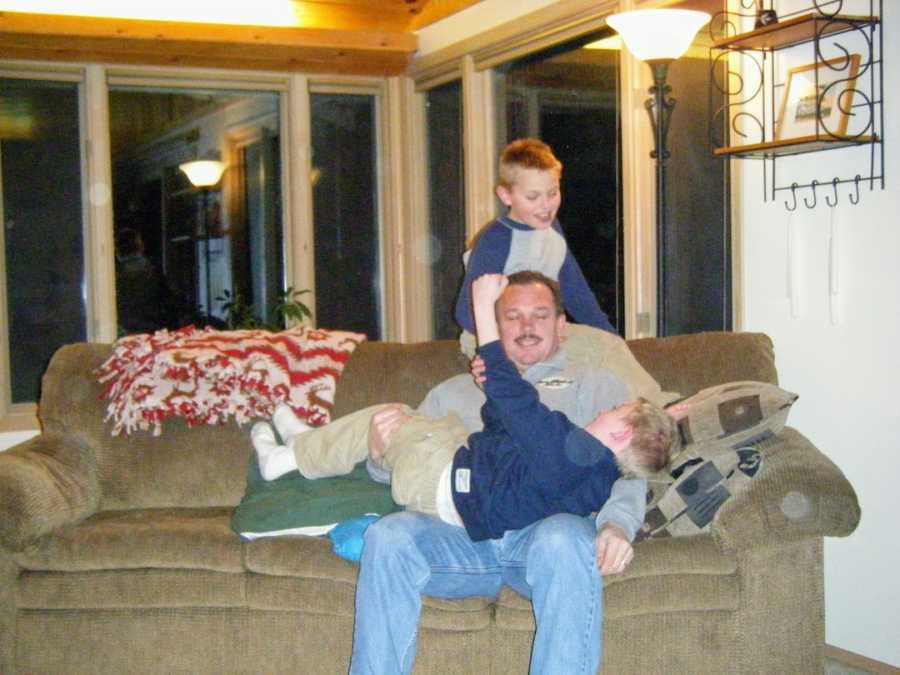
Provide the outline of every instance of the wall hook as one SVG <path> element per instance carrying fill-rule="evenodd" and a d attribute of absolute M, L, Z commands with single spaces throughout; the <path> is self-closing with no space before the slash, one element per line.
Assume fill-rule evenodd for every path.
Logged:
<path fill-rule="evenodd" d="M 860 198 L 859 197 L 859 183 L 861 179 L 860 174 L 856 174 L 854 179 L 855 191 L 855 197 L 851 194 L 849 198 L 851 203 L 855 205 L 859 203 Z"/>
<path fill-rule="evenodd" d="M 838 194 L 837 187 L 839 182 L 837 176 L 832 181 L 833 192 L 834 196 L 834 200 L 832 201 L 827 194 L 825 200 L 829 207 L 833 208 L 837 205 L 838 199 Z"/>
<path fill-rule="evenodd" d="M 791 184 L 791 188 L 790 186 L 793 202 L 793 206 L 789 205 L 787 201 L 785 201 L 785 208 L 790 211 L 796 210 L 797 206 L 797 201 L 796 190 L 798 186 L 796 182 Z"/>
<path fill-rule="evenodd" d="M 807 207 L 811 209 L 815 208 L 817 204 L 816 188 L 819 182 L 815 179 L 813 179 L 810 186 L 812 189 L 812 195 L 813 199 L 811 204 L 804 196 L 804 202 Z"/>

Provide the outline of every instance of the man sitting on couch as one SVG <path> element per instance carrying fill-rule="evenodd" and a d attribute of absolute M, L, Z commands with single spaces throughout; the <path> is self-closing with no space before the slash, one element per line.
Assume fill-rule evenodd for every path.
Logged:
<path fill-rule="evenodd" d="M 474 543 L 463 529 L 415 512 L 399 512 L 380 519 L 367 528 L 357 584 L 355 629 L 351 673 L 409 673 L 412 669 L 422 593 L 436 598 L 494 597 L 505 584 L 532 600 L 537 626 L 531 664 L 532 672 L 596 672 L 600 662 L 602 609 L 602 574 L 620 573 L 634 557 L 630 542 L 643 521 L 646 481 L 619 479 L 597 520 L 566 514 L 552 516 L 520 530 L 507 532 L 502 538 Z M 553 283 L 540 275 L 526 272 L 512 275 L 496 307 L 502 349 L 527 380 L 536 385 L 543 403 L 566 414 L 575 424 L 584 425 L 599 412 L 599 405 L 588 411 L 584 403 L 592 400 L 591 383 L 603 371 L 569 367 L 559 339 L 566 320 L 554 301 Z M 486 396 L 465 374 L 441 384 L 427 396 L 419 411 L 435 417 L 456 411 L 465 422 L 475 419 Z M 375 445 L 381 442 L 377 420 L 371 435 Z M 389 431 L 393 424 L 380 425 Z"/>

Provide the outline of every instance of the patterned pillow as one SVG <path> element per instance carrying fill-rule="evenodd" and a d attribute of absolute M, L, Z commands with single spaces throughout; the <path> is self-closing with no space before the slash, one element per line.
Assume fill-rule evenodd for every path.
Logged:
<path fill-rule="evenodd" d="M 649 481 L 648 508 L 643 526 L 635 538 L 635 543 L 646 539 L 697 534 L 708 530 L 716 513 L 729 497 L 745 490 L 762 465 L 761 451 L 751 445 L 726 451 L 719 451 L 707 459 L 696 457 L 687 459 L 672 471 L 673 483 L 662 481 Z"/>
<path fill-rule="evenodd" d="M 777 434 L 785 425 L 789 411 L 798 396 L 771 384 L 752 381 L 740 381 L 709 387 L 679 402 L 687 405 L 686 414 L 677 422 L 682 448 L 675 461 L 680 461 L 687 457 L 710 456 L 715 449 L 725 450 L 755 443 Z"/>

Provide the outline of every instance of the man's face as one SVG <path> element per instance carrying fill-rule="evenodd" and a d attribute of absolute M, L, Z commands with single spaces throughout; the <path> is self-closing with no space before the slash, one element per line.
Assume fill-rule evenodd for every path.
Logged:
<path fill-rule="evenodd" d="M 509 217 L 534 229 L 541 230 L 552 226 L 561 203 L 561 195 L 558 175 L 551 171 L 527 168 L 521 168 L 516 171 L 514 183 L 510 187 L 498 186 L 497 194 L 500 199 L 509 209 Z"/>
<path fill-rule="evenodd" d="M 509 285 L 504 291 L 497 304 L 497 316 L 501 343 L 508 358 L 522 371 L 531 365 L 545 360 L 554 355 L 559 347 L 560 335 L 566 320 L 564 314 L 557 316 L 551 291 L 544 284 L 535 283 L 524 285 Z"/>

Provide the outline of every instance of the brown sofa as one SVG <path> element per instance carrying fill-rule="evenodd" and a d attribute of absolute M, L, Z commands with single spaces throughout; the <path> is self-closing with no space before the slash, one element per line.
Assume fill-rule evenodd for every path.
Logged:
<path fill-rule="evenodd" d="M 250 449 L 247 426 L 194 427 L 168 420 L 159 438 L 146 433 L 111 438 L 93 371 L 109 353 L 109 345 L 75 344 L 60 349 L 44 376 L 40 410 L 44 433 L 0 455 L 0 673 L 345 673 L 351 646 L 356 566 L 333 555 L 328 538 L 270 538 L 244 543 L 228 527 L 232 510 L 242 497 Z M 765 464 L 748 491 L 729 500 L 718 513 L 710 534 L 650 540 L 637 545 L 635 560 L 626 573 L 606 579 L 603 672 L 620 674 L 823 673 L 823 536 L 845 536 L 854 530 L 860 514 L 856 496 L 840 470 L 799 433 L 787 427 L 776 439 L 763 442 Z M 526 673 L 534 624 L 528 601 L 505 588 L 498 599 L 425 600 L 416 673 Z M 639 361 L 666 389 L 688 394 L 715 383 L 748 379 L 776 381 L 772 343 L 762 334 L 707 333 L 629 342 Z M 453 341 L 407 345 L 364 342 L 349 362 L 335 400 L 336 415 L 376 402 L 400 400 L 416 404 L 431 385 L 466 368 Z"/>

